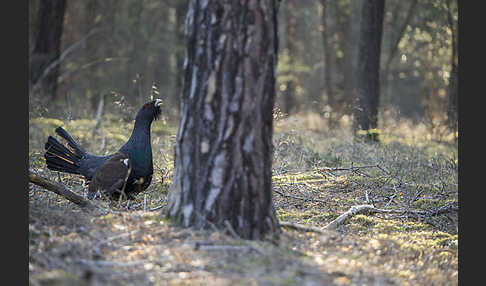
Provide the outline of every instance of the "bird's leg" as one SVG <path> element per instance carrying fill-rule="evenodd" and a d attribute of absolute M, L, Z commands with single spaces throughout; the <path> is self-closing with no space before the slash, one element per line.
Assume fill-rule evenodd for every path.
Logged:
<path fill-rule="evenodd" d="M 126 181 L 120 179 L 118 182 L 113 185 L 113 191 L 116 191 L 121 185 L 122 187 L 120 191 L 119 201 L 118 205 L 119 209 L 121 206 L 122 198 L 124 197 L 126 198 L 125 188 L 126 184 Z"/>
<path fill-rule="evenodd" d="M 123 187 L 120 193 L 118 207 L 119 209 L 121 206 L 121 204 L 123 196 L 125 196 L 124 188 Z"/>

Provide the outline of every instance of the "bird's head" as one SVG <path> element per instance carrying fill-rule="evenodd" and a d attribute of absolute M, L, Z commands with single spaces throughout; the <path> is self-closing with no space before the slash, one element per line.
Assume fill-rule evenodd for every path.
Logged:
<path fill-rule="evenodd" d="M 149 121 L 150 123 L 151 121 L 159 119 L 159 118 L 161 114 L 161 109 L 162 103 L 163 103 L 161 99 L 155 99 L 153 100 L 148 102 L 143 105 L 139 111 L 136 119 L 144 119 Z"/>

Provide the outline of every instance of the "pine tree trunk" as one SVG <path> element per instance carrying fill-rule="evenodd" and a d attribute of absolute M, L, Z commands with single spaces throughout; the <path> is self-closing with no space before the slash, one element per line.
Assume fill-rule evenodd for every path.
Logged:
<path fill-rule="evenodd" d="M 43 74 L 46 68 L 60 56 L 61 42 L 61 38 L 63 27 L 63 22 L 66 5 L 66 0 L 44 0 L 40 2 L 39 9 L 37 13 L 36 24 L 36 35 L 33 43 L 33 47 L 30 58 L 30 87 L 33 87 L 39 81 L 40 92 L 41 96 L 45 96 L 50 100 L 56 99 L 57 88 L 58 66 L 52 68 L 48 74 Z"/>
<path fill-rule="evenodd" d="M 184 46 L 184 33 L 185 13 L 187 10 L 187 1 L 180 1 L 176 0 L 176 4 L 175 8 L 176 12 L 176 29 L 175 33 L 176 45 L 178 47 L 175 52 L 176 64 L 176 78 L 175 89 L 172 96 L 170 100 L 175 106 L 180 107 L 181 100 L 179 95 L 180 95 L 182 91 L 182 87 L 183 77 L 182 79 L 183 71 L 183 67 L 185 52 L 182 48 L 178 48 Z M 179 107 L 176 114 L 179 115 Z"/>
<path fill-rule="evenodd" d="M 358 48 L 357 50 L 360 24 L 362 0 L 352 0 L 350 4 L 350 19 L 348 22 L 346 41 L 347 42 L 344 61 L 345 61 L 344 90 L 344 99 L 343 114 L 352 114 L 352 102 L 354 101 L 356 92 L 356 79 L 357 59 Z"/>
<path fill-rule="evenodd" d="M 297 13 L 297 0 L 288 0 L 284 2 L 285 16 L 285 21 L 284 26 L 285 36 L 284 47 L 287 52 L 288 58 L 289 58 L 288 65 L 292 67 L 295 65 L 294 59 L 297 53 L 295 43 L 297 40 L 297 32 L 298 20 L 295 14 Z M 290 78 L 285 83 L 286 88 L 282 95 L 283 95 L 283 112 L 288 115 L 295 111 L 296 103 L 295 92 L 296 90 L 294 69 L 289 69 L 287 76 Z"/>
<path fill-rule="evenodd" d="M 332 17 L 329 10 L 329 6 L 331 5 L 328 0 L 321 0 L 321 4 L 323 8 L 321 22 L 323 26 L 322 35 L 324 54 L 324 88 L 327 100 L 327 104 L 331 109 L 329 115 L 329 124 L 331 128 L 335 126 L 333 118 L 334 113 L 335 101 L 335 93 L 332 82 L 332 78 L 331 78 L 333 66 L 332 63 L 332 51 L 330 48 L 330 39 L 332 35 L 331 31 L 333 28 L 330 17 Z"/>
<path fill-rule="evenodd" d="M 89 102 L 92 113 L 93 115 L 97 111 L 100 101 L 101 96 L 99 92 L 100 79 L 100 75 L 95 71 L 87 73 L 88 88 L 86 88 L 86 98 Z M 96 19 L 99 14 L 99 5 L 98 1 L 94 0 L 85 1 L 86 9 L 84 32 L 87 35 L 96 25 Z M 101 46 L 99 44 L 93 41 L 86 41 L 84 48 L 84 57 L 88 63 L 91 61 L 94 55 L 97 55 L 98 50 Z"/>
<path fill-rule="evenodd" d="M 279 227 L 273 208 L 271 195 L 273 111 L 275 92 L 275 70 L 277 62 L 277 14 L 278 2 L 265 0 L 233 1 L 199 1 L 191 0 L 189 4 L 186 18 L 187 56 L 184 67 L 184 80 L 182 93 L 181 114 L 175 149 L 175 167 L 172 186 L 169 192 L 169 203 L 167 215 L 176 223 L 186 227 L 206 228 L 210 226 L 224 228 L 226 220 L 243 239 L 260 239 L 268 235 L 278 235 Z"/>
<path fill-rule="evenodd" d="M 380 63 L 381 43 L 383 24 L 384 4 L 384 0 L 371 0 L 362 2 L 362 11 L 358 53 L 357 88 L 356 101 L 356 105 L 354 115 L 354 129 L 359 135 L 361 131 L 367 131 L 366 138 L 372 141 L 378 141 L 378 137 L 377 133 L 370 132 L 371 129 L 376 129 L 378 121 L 379 87 L 379 75 Z"/>
<path fill-rule="evenodd" d="M 451 0 L 446 1 L 448 14 L 447 17 L 449 26 L 451 30 L 452 53 L 451 56 L 451 70 L 449 79 L 448 90 L 447 114 L 447 118 L 448 124 L 450 129 L 456 133 L 458 128 L 457 121 L 457 113 L 458 91 L 458 75 L 459 71 L 458 69 L 457 44 L 457 28 L 455 28 L 453 19 L 452 14 L 453 14 L 451 4 Z M 456 134 L 453 138 L 457 139 Z M 457 5 L 457 1 L 455 4 Z"/>

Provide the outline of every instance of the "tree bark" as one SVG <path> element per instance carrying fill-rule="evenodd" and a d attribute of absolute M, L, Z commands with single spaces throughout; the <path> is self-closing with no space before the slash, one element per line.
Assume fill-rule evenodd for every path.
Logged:
<path fill-rule="evenodd" d="M 37 13 L 36 22 L 36 33 L 30 58 L 30 87 L 34 86 L 40 78 L 45 68 L 58 58 L 60 54 L 61 42 L 61 38 L 63 27 L 63 22 L 66 5 L 66 0 L 42 0 Z M 59 65 L 52 69 L 48 75 L 44 77 L 40 83 L 40 92 L 41 96 L 46 97 L 50 100 L 56 99 L 57 87 L 57 81 L 59 70 Z"/>
<path fill-rule="evenodd" d="M 329 18 L 331 17 L 328 5 L 330 1 L 321 0 L 321 4 L 323 9 L 322 14 L 321 22 L 323 26 L 322 35 L 323 44 L 324 52 L 324 88 L 327 100 L 327 104 L 331 109 L 329 116 L 329 121 L 330 127 L 334 127 L 333 113 L 336 111 L 334 109 L 335 105 L 335 93 L 332 82 L 331 78 L 332 72 L 332 52 L 330 48 L 330 39 L 332 35 L 331 31 L 333 27 L 330 23 L 331 21 Z"/>
<path fill-rule="evenodd" d="M 380 91 L 379 86 L 379 79 L 380 59 L 384 9 L 384 0 L 372 0 L 363 2 L 362 10 L 358 56 L 357 84 L 356 105 L 354 115 L 354 126 L 355 134 L 360 135 L 360 131 L 366 131 L 366 138 L 372 141 L 378 141 L 378 134 L 370 131 L 377 128 L 379 96 Z"/>
<path fill-rule="evenodd" d="M 362 0 L 351 0 L 350 7 L 350 17 L 348 21 L 345 51 L 344 66 L 344 96 L 342 110 L 342 114 L 352 114 L 352 104 L 355 98 L 356 90 L 356 80 L 357 58 L 357 50 L 359 34 Z"/>
<path fill-rule="evenodd" d="M 96 71 L 87 74 L 88 89 L 86 87 L 86 100 L 89 101 L 92 113 L 92 114 L 97 110 L 100 100 L 99 86 L 100 82 L 100 78 Z M 98 1 L 96 0 L 90 0 L 86 2 L 86 11 L 84 33 L 87 34 L 96 26 L 96 18 L 99 12 Z M 96 55 L 100 46 L 92 41 L 87 41 L 84 46 L 85 59 L 88 59 L 87 62 L 90 62 L 93 55 Z"/>
<path fill-rule="evenodd" d="M 451 70 L 449 79 L 448 92 L 447 115 L 447 119 L 449 127 L 455 133 L 457 130 L 457 113 L 458 91 L 458 71 L 457 42 L 457 30 L 455 29 L 452 14 L 451 0 L 446 1 L 448 13 L 447 17 L 451 32 L 452 51 L 451 60 Z M 456 140 L 457 138 L 456 134 L 455 136 Z"/>
<path fill-rule="evenodd" d="M 167 216 L 176 223 L 185 227 L 206 228 L 210 226 L 224 229 L 226 219 L 238 235 L 245 239 L 258 239 L 278 234 L 279 228 L 272 203 L 271 189 L 273 120 L 272 113 L 275 95 L 275 70 L 277 62 L 277 14 L 278 0 L 220 1 L 204 1 L 190 0 L 186 20 L 187 56 L 185 61 L 180 120 L 175 147 L 175 166 L 173 180 L 169 193 Z"/>
<path fill-rule="evenodd" d="M 177 96 L 175 96 L 174 101 L 179 108 L 181 102 L 179 94 L 182 92 L 183 79 L 179 76 L 183 74 L 184 54 L 183 49 L 177 49 L 175 53 L 177 66 L 176 70 L 177 74 L 177 78 L 176 89 L 175 91 Z M 187 1 L 177 1 L 176 12 L 176 21 L 177 29 L 181 29 L 179 27 L 184 27 L 185 18 L 185 14 L 187 10 Z M 176 38 L 177 46 L 181 47 L 185 46 L 184 29 L 185 28 L 181 28 L 183 29 L 176 32 Z"/>
<path fill-rule="evenodd" d="M 131 105 L 136 106 L 140 105 L 145 100 L 142 91 L 143 84 L 146 76 L 142 56 L 143 58 L 145 47 L 144 39 L 139 38 L 132 38 L 132 48 L 129 54 L 129 58 L 127 64 L 128 68 L 126 72 L 127 79 L 126 84 L 126 89 L 127 97 Z M 135 1 L 129 5 L 129 17 L 133 22 L 133 33 L 139 33 L 142 28 L 144 29 L 148 28 L 142 26 L 143 1 Z"/>
<path fill-rule="evenodd" d="M 292 67 L 295 65 L 294 60 L 296 56 L 296 50 L 295 43 L 297 40 L 297 33 L 298 17 L 296 17 L 297 10 L 297 4 L 296 0 L 288 0 L 284 2 L 285 16 L 284 30 L 285 32 L 285 49 L 287 53 L 289 60 L 288 65 Z M 285 84 L 286 88 L 283 94 L 283 112 L 288 115 L 295 110 L 296 101 L 295 96 L 296 85 L 295 82 L 295 73 L 292 73 L 294 69 L 290 69 L 287 75 L 289 79 Z"/>

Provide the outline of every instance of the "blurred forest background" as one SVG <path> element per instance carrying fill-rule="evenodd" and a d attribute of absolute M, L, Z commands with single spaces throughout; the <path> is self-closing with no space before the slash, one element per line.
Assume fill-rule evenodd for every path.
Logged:
<path fill-rule="evenodd" d="M 183 64 L 186 46 L 184 31 L 187 1 L 174 0 L 80 1 L 47 1 L 31 0 L 29 4 L 29 45 L 30 49 L 29 106 L 29 118 L 50 117 L 65 119 L 94 118 L 101 98 L 105 100 L 105 112 L 120 112 L 128 121 L 141 104 L 149 98 L 154 83 L 165 102 L 165 117 L 169 123 L 177 124 Z M 457 82 L 458 72 L 457 33 L 458 13 L 457 0 L 413 0 L 409 1 L 387 0 L 385 6 L 381 52 L 379 113 L 379 127 L 388 119 L 405 120 L 426 126 L 433 138 L 440 140 L 457 136 Z M 313 1 L 309 0 L 291 1 L 283 0 L 279 10 L 279 60 L 277 70 L 277 97 L 276 106 L 284 117 L 301 115 L 316 118 L 318 128 L 348 127 L 353 115 L 361 8 L 362 0 Z M 43 55 L 38 36 L 42 25 L 38 20 L 47 8 L 42 5 L 60 5 L 56 9 L 50 8 L 51 13 L 56 10 L 64 12 L 60 36 L 60 46 L 56 55 Z M 43 87 L 42 80 L 48 81 L 49 77 L 54 77 L 49 87 Z M 110 102 L 124 105 L 121 109 Z"/>
<path fill-rule="evenodd" d="M 354 123 L 358 90 L 362 94 L 365 73 L 358 54 L 374 46 L 360 38 L 362 18 L 367 6 L 384 2 L 363 0 L 281 0 L 278 12 L 278 35 L 279 41 L 273 133 L 272 202 L 283 230 L 279 247 L 270 242 L 247 243 L 240 238 L 215 232 L 181 230 L 160 216 L 159 209 L 166 206 L 173 176 L 176 138 L 187 42 L 184 33 L 188 0 L 91 0 L 77 1 L 55 0 L 29 0 L 29 173 L 60 183 L 82 197 L 87 189 L 79 176 L 52 171 L 46 168 L 44 156 L 45 140 L 61 125 L 88 151 L 98 155 L 113 154 L 128 140 L 136 112 L 151 96 L 163 98 L 162 119 L 151 126 L 154 172 L 151 186 L 130 203 L 95 200 L 106 215 L 101 216 L 86 215 L 64 198 L 35 184 L 29 184 L 29 285 L 86 285 L 78 282 L 91 281 L 88 285 L 242 285 L 458 285 L 458 122 L 457 118 L 458 78 L 458 0 L 385 0 L 380 54 L 378 124 L 367 129 L 380 135 L 380 145 L 357 140 Z M 370 203 L 382 212 L 355 215 L 333 231 L 321 231 L 353 206 Z M 294 223 L 304 227 L 293 229 Z"/>

